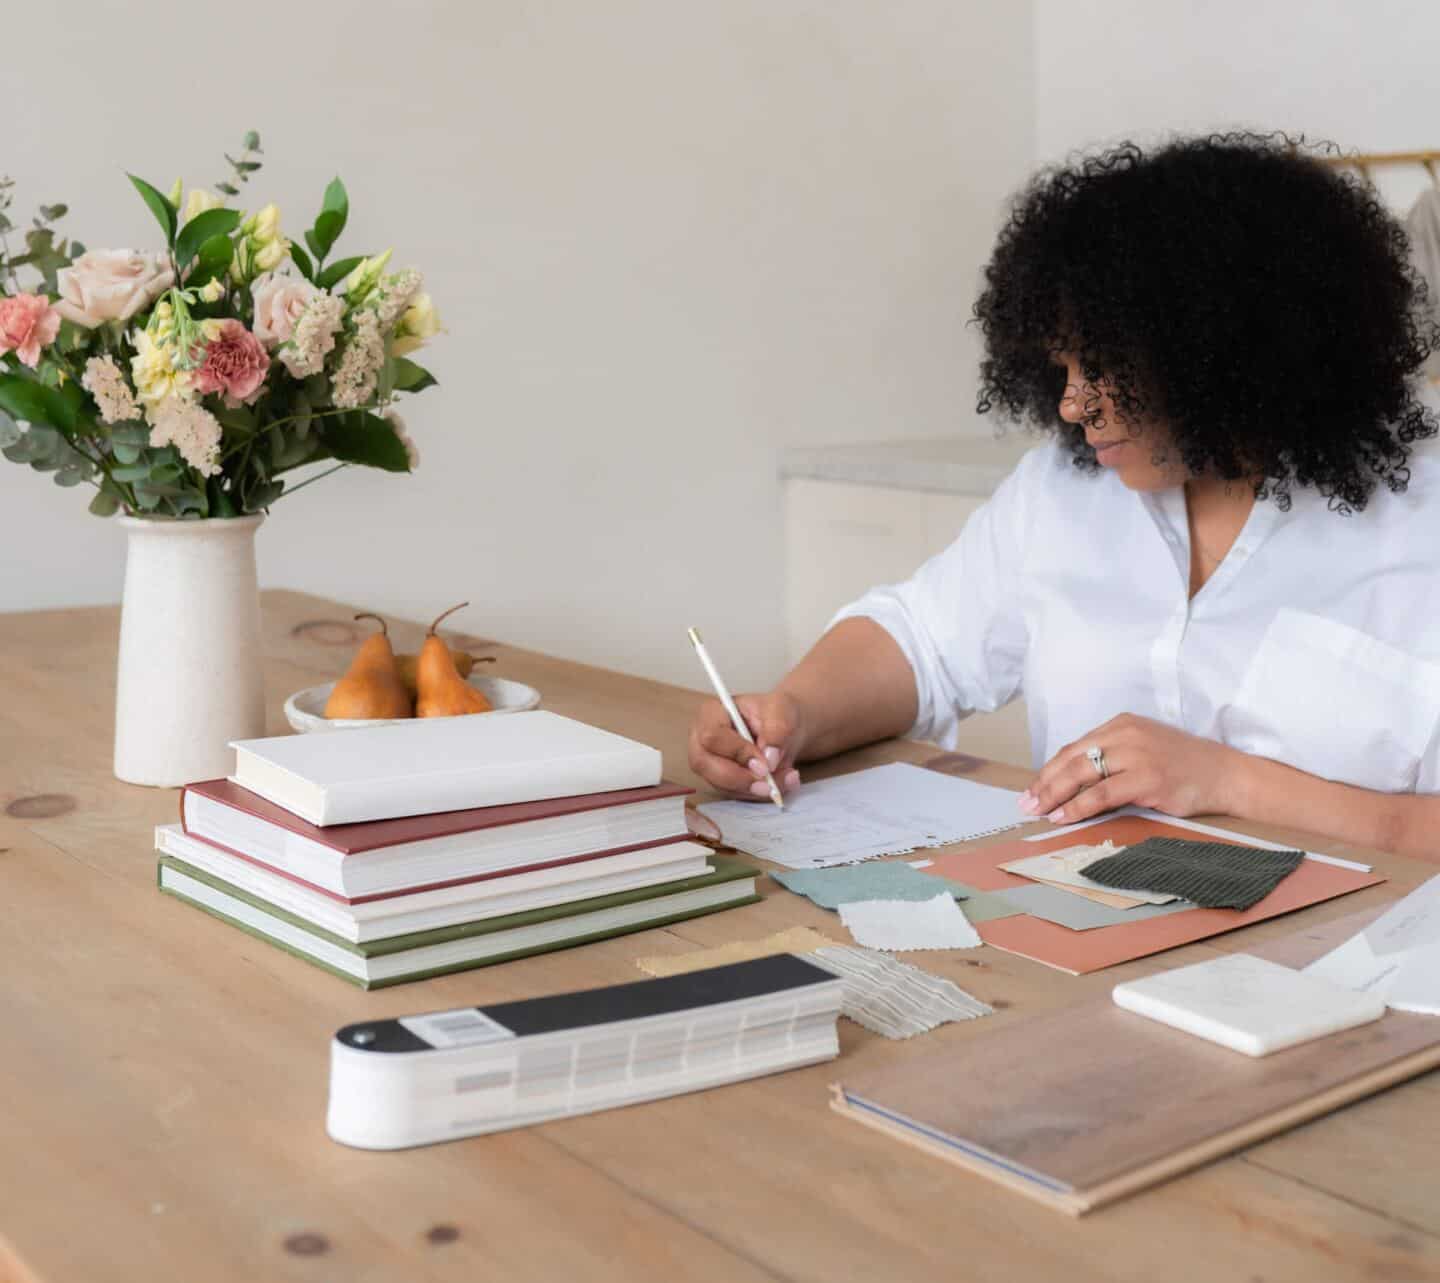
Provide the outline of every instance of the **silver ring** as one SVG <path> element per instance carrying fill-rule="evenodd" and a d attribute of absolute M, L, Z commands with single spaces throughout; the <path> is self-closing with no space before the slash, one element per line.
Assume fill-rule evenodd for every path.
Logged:
<path fill-rule="evenodd" d="M 1085 755 L 1101 780 L 1108 778 L 1110 774 L 1103 751 L 1097 744 L 1088 748 Z"/>

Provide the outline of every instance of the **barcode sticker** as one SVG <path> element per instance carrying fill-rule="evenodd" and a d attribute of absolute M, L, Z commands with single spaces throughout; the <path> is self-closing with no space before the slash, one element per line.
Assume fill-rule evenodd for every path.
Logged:
<path fill-rule="evenodd" d="M 398 1022 L 410 1032 L 435 1048 L 442 1049 L 480 1044 L 514 1038 L 515 1033 L 474 1008 L 468 1008 L 401 1018 Z"/>

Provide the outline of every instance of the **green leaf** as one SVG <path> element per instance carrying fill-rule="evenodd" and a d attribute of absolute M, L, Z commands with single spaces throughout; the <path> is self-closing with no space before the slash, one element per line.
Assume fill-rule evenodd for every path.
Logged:
<path fill-rule="evenodd" d="M 216 189 L 228 196 L 237 196 L 239 193 L 237 188 L 230 184 L 225 182 L 220 182 L 216 184 Z"/>
<path fill-rule="evenodd" d="M 397 391 L 418 392 L 433 386 L 438 386 L 438 382 L 428 370 L 405 357 L 391 357 L 394 369 L 393 386 Z"/>
<path fill-rule="evenodd" d="M 151 464 L 147 461 L 126 464 L 112 468 L 110 474 L 115 481 L 124 483 L 141 482 L 149 479 L 151 471 Z"/>
<path fill-rule="evenodd" d="M 75 384 L 71 383 L 64 388 L 47 388 L 40 384 L 13 374 L 0 374 L 0 409 L 16 420 L 34 424 L 46 424 L 70 432 L 74 432 L 79 420 L 79 411 L 83 403 L 83 394 Z"/>
<path fill-rule="evenodd" d="M 113 454 L 116 461 L 123 465 L 130 465 L 138 462 L 142 454 L 142 447 L 122 442 L 115 442 L 113 446 Z"/>
<path fill-rule="evenodd" d="M 163 496 L 137 486 L 135 490 L 136 501 L 141 510 L 153 511 L 159 507 Z"/>
<path fill-rule="evenodd" d="M 0 449 L 0 453 L 11 462 L 19 464 L 26 464 L 30 462 L 33 456 L 33 448 L 27 433 L 17 441 Z"/>
<path fill-rule="evenodd" d="M 268 508 L 283 493 L 285 486 L 284 481 L 270 481 L 258 487 L 246 495 L 246 509 L 249 513 Z"/>
<path fill-rule="evenodd" d="M 232 439 L 244 440 L 253 435 L 257 426 L 254 411 L 241 406 L 232 407 L 220 406 L 214 412 L 215 416 Z"/>
<path fill-rule="evenodd" d="M 313 283 L 315 278 L 314 267 L 308 255 L 296 244 L 292 242 L 289 251 L 291 259 L 304 276 Z"/>
<path fill-rule="evenodd" d="M 208 514 L 208 504 L 204 491 L 188 490 L 183 493 L 174 497 L 170 501 L 178 516 L 191 511 L 198 513 L 202 517 Z"/>
<path fill-rule="evenodd" d="M 167 246 L 174 246 L 178 220 L 174 209 L 164 195 L 151 185 L 134 175 L 129 173 L 128 177 L 164 230 Z"/>
<path fill-rule="evenodd" d="M 185 282 L 188 287 L 197 287 L 206 284 L 228 271 L 234 256 L 234 246 L 229 236 L 223 234 L 210 237 L 199 246 L 195 268 Z"/>
<path fill-rule="evenodd" d="M 320 260 L 328 254 L 344 227 L 346 221 L 344 215 L 334 210 L 324 210 L 317 216 L 313 229 L 306 232 L 306 242 Z"/>
<path fill-rule="evenodd" d="M 103 517 L 112 516 L 120 507 L 120 500 L 110 489 L 100 489 L 92 499 L 89 505 L 89 510 L 92 514 Z"/>
<path fill-rule="evenodd" d="M 39 215 L 45 222 L 53 222 L 64 216 L 68 211 L 68 206 L 63 203 L 59 203 L 52 205 L 42 205 L 39 209 Z"/>
<path fill-rule="evenodd" d="M 410 471 L 408 453 L 389 422 L 367 411 L 353 411 L 347 414 L 324 420 L 316 430 L 325 446 L 337 460 L 370 466 L 393 472 L 406 472 Z"/>
<path fill-rule="evenodd" d="M 348 195 L 342 182 L 337 176 L 327 185 L 322 200 L 322 211 L 338 214 L 342 231 L 348 217 Z"/>
<path fill-rule="evenodd" d="M 67 251 L 70 256 L 72 261 L 83 255 L 86 251 L 86 246 L 77 240 L 71 239 L 69 242 Z"/>
<path fill-rule="evenodd" d="M 6 413 L 0 410 L 0 447 L 6 447 L 14 444 L 21 438 L 22 433 L 15 421 Z"/>
<path fill-rule="evenodd" d="M 315 279 L 315 283 L 322 288 L 329 289 L 346 277 L 365 260 L 364 256 L 354 256 L 337 261 L 324 269 Z"/>
<path fill-rule="evenodd" d="M 185 224 L 175 241 L 175 256 L 178 267 L 183 271 L 207 241 L 218 238 L 226 238 L 240 223 L 240 211 L 219 208 L 203 211 Z"/>
<path fill-rule="evenodd" d="M 112 441 L 118 444 L 143 447 L 149 445 L 150 435 L 150 428 L 141 423 L 137 422 L 125 422 L 111 426 L 110 435 Z"/>
<path fill-rule="evenodd" d="M 257 131 L 250 130 L 245 133 L 242 141 L 242 145 L 246 150 L 254 152 L 261 152 L 261 148 L 260 137 Z"/>
<path fill-rule="evenodd" d="M 71 464 L 68 464 L 56 472 L 53 479 L 56 485 L 68 488 L 80 484 L 86 480 L 87 472 L 84 467 Z"/>

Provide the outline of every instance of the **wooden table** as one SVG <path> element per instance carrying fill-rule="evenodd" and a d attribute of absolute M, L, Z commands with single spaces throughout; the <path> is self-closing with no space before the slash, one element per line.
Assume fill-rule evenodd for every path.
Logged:
<path fill-rule="evenodd" d="M 1077 1222 L 838 1118 L 826 1107 L 834 1066 L 820 1066 L 695 1095 L 415 1151 L 367 1154 L 332 1143 L 323 1132 L 330 1034 L 346 1022 L 637 979 L 634 957 L 758 937 L 799 922 L 842 935 L 833 917 L 770 884 L 762 904 L 577 949 L 367 995 L 156 892 L 151 826 L 174 818 L 176 794 L 121 785 L 110 776 L 116 609 L 0 615 L 0 906 L 0 1085 L 0 1278 L 92 1283 L 108 1280 L 598 1280 L 983 1279 L 1027 1280 L 1440 1279 L 1440 1075 L 1417 1080 Z M 1385 901 L 1435 871 L 1415 862 L 1372 855 L 1389 884 L 1212 942 L 1079 979 L 997 951 L 923 955 L 923 963 L 1003 1010 L 902 1044 L 840 1022 L 842 1055 L 853 1068 L 947 1048 L 964 1074 L 966 1043 L 1005 1022 L 1102 994 L 1118 979 L 1200 958 Z M 697 693 L 496 645 L 496 671 L 539 687 L 546 706 L 658 745 L 671 777 L 689 781 L 683 741 Z M 356 635 L 347 606 L 287 593 L 265 594 L 266 687 L 275 732 L 284 695 L 343 670 Z M 935 756 L 926 745 L 892 744 L 850 755 L 832 768 Z M 1020 786 L 1022 771 L 968 759 L 957 765 L 985 781 Z"/>

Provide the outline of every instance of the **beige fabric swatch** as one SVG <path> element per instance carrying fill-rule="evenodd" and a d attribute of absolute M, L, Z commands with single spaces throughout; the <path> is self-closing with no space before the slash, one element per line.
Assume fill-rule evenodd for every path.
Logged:
<path fill-rule="evenodd" d="M 641 970 L 658 977 L 675 975 L 782 953 L 803 954 L 842 943 L 809 928 L 797 926 L 761 939 L 729 942 L 720 946 L 674 955 L 654 955 L 636 959 L 636 964 Z"/>

